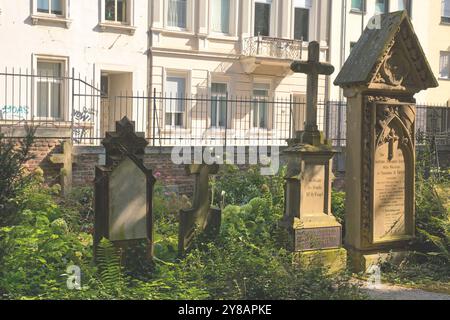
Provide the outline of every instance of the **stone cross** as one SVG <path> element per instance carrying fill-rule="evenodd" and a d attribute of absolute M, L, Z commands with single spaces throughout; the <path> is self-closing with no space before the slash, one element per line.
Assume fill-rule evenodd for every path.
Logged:
<path fill-rule="evenodd" d="M 318 42 L 314 41 L 309 43 L 308 52 L 308 62 L 300 61 L 296 61 L 292 63 L 291 70 L 297 73 L 302 73 L 307 74 L 307 99 L 306 122 L 305 131 L 302 136 L 302 142 L 307 144 L 316 145 L 320 143 L 320 133 L 317 124 L 317 111 L 318 89 L 318 79 L 319 75 L 330 75 L 334 72 L 334 68 L 331 64 L 319 62 L 320 54 L 320 46 Z"/>
<path fill-rule="evenodd" d="M 67 196 L 71 192 L 72 188 L 72 170 L 74 159 L 72 149 L 72 142 L 69 140 L 64 140 L 62 144 L 63 153 L 59 154 L 53 154 L 49 159 L 51 163 L 56 164 L 62 164 L 62 167 L 60 171 L 61 183 L 62 191 L 64 196 Z"/>
<path fill-rule="evenodd" d="M 220 230 L 221 220 L 221 209 L 211 207 L 211 191 L 209 187 L 209 175 L 217 174 L 219 170 L 219 165 L 216 164 L 212 165 L 200 164 L 202 165 L 187 165 L 186 170 L 188 174 L 195 175 L 195 188 L 193 198 L 193 205 L 190 210 L 180 210 L 179 243 L 179 255 L 183 256 L 190 247 L 195 237 L 201 233 L 205 233 L 212 237 L 218 234 Z"/>

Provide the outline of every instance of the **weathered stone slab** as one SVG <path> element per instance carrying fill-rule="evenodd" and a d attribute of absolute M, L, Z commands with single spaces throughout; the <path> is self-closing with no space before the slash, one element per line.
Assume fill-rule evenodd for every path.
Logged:
<path fill-rule="evenodd" d="M 120 241 L 142 239 L 147 239 L 147 225 L 146 221 L 147 209 L 146 200 L 147 178 L 144 172 L 129 158 L 125 158 L 112 172 L 110 176 L 109 187 L 109 197 L 110 201 L 109 214 L 109 236 L 111 241 Z"/>
<path fill-rule="evenodd" d="M 367 263 L 374 256 L 385 255 L 392 250 L 405 251 L 409 242 L 415 235 L 415 215 L 414 211 L 415 195 L 415 120 L 416 115 L 414 95 L 421 90 L 437 86 L 436 80 L 415 34 L 410 19 L 404 11 L 383 15 L 381 29 L 366 29 L 335 82 L 343 88 L 348 101 L 347 116 L 347 142 L 346 171 L 346 230 L 345 243 L 356 271 L 366 271 Z"/>
<path fill-rule="evenodd" d="M 141 134 L 136 134 L 134 130 L 134 123 L 125 118 L 116 123 L 116 132 L 107 132 L 103 144 L 106 150 L 106 166 L 96 166 L 95 177 L 95 196 L 94 251 L 102 238 L 106 238 L 112 241 L 118 246 L 125 247 L 132 241 L 139 240 L 146 240 L 148 245 L 148 258 L 152 259 L 153 249 L 153 227 L 152 204 L 153 187 L 155 182 L 152 171 L 145 166 L 142 159 L 147 142 Z"/>

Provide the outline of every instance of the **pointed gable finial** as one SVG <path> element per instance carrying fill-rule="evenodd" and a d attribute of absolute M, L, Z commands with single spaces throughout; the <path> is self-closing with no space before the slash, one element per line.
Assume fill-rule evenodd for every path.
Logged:
<path fill-rule="evenodd" d="M 438 86 L 438 83 L 432 71 L 412 25 L 411 21 L 406 11 L 400 11 L 381 15 L 379 21 L 381 21 L 379 26 L 368 25 L 337 77 L 334 84 L 345 88 L 352 86 L 366 86 L 371 89 L 391 90 L 416 92 Z"/>

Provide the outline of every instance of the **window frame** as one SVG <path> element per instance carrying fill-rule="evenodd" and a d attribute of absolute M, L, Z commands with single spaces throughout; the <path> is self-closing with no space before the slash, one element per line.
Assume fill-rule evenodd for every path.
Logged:
<path fill-rule="evenodd" d="M 34 73 L 36 76 L 33 82 L 33 117 L 34 119 L 39 120 L 66 121 L 69 113 L 69 87 L 68 80 L 67 76 L 69 68 L 68 64 L 69 58 L 67 57 L 54 56 L 40 55 L 33 55 L 33 68 L 36 72 Z M 51 117 L 51 104 L 47 105 L 48 111 L 47 109 L 48 116 L 46 117 L 37 116 L 38 112 L 38 83 L 44 77 L 39 77 L 38 70 L 38 62 L 51 63 L 57 63 L 61 65 L 60 86 L 60 113 L 59 117 Z M 49 86 L 49 92 L 51 86 Z M 49 95 L 48 98 L 52 98 Z M 55 83 L 51 81 L 50 83 Z"/>
<path fill-rule="evenodd" d="M 360 0 L 361 2 L 361 7 L 363 8 L 357 8 L 353 7 L 353 0 L 351 0 L 350 7 L 350 11 L 351 13 L 362 14 L 366 14 L 367 12 L 367 1 L 369 0 Z"/>
<path fill-rule="evenodd" d="M 441 5 L 441 24 L 448 25 L 450 25 L 450 13 L 449 11 L 449 16 L 446 16 L 445 13 L 445 6 L 448 5 L 450 11 L 450 0 L 442 0 Z M 448 2 L 448 4 L 445 3 Z"/>
<path fill-rule="evenodd" d="M 440 51 L 439 60 L 439 79 L 446 80 L 450 80 L 450 51 Z M 442 76 L 441 71 L 442 67 L 441 63 L 444 55 L 446 55 L 448 58 L 448 64 L 447 68 L 448 76 L 446 77 Z"/>
<path fill-rule="evenodd" d="M 164 94 L 163 94 L 165 98 L 167 98 L 166 94 L 167 84 L 169 78 L 180 78 L 184 79 L 184 96 L 189 98 L 190 94 L 190 72 L 182 70 L 166 70 L 164 77 L 164 86 L 163 90 Z M 171 130 L 180 129 L 184 129 L 188 128 L 188 120 L 187 118 L 188 112 L 187 108 L 188 104 L 186 100 L 184 102 L 184 111 L 177 114 L 182 114 L 182 120 L 183 122 L 181 126 L 174 125 L 170 124 L 167 124 L 166 118 L 168 113 L 172 114 L 171 121 L 172 122 L 176 113 L 172 112 L 167 112 L 167 99 L 163 99 L 164 103 L 163 108 L 163 118 L 164 128 Z"/>
<path fill-rule="evenodd" d="M 49 0 L 49 12 L 47 13 L 38 11 L 38 0 L 32 0 L 31 16 L 31 20 L 33 25 L 37 25 L 42 23 L 63 24 L 66 28 L 70 28 L 71 24 L 70 13 L 70 0 L 61 0 L 62 14 L 60 15 L 51 13 L 51 0 Z"/>
<path fill-rule="evenodd" d="M 228 81 L 213 79 L 210 84 L 209 91 L 210 91 L 209 122 L 209 128 L 214 130 L 227 129 L 230 127 L 230 109 L 228 106 L 228 100 L 230 89 L 230 85 Z M 225 125 L 221 126 L 219 125 L 220 123 L 220 117 L 221 113 L 216 111 L 216 121 L 217 125 L 213 126 L 212 122 L 212 110 L 213 98 L 214 96 L 218 97 L 220 95 L 218 94 L 214 94 L 212 90 L 213 83 L 214 84 L 222 84 L 226 86 L 226 94 L 221 96 L 222 98 L 225 97 L 225 108 L 226 119 L 224 119 Z M 217 104 L 219 111 L 220 107 L 219 104 Z M 219 103 L 219 100 L 215 101 Z"/>
<path fill-rule="evenodd" d="M 186 0 L 186 27 L 184 28 L 169 25 L 169 21 L 168 17 L 169 11 L 169 1 L 165 0 L 164 3 L 164 29 L 171 31 L 186 33 L 192 33 L 193 29 L 194 5 L 192 0 Z"/>
<path fill-rule="evenodd" d="M 101 0 L 100 24 L 99 22 L 100 31 L 104 32 L 107 31 L 114 31 L 119 32 L 128 33 L 133 36 L 137 28 L 134 26 L 135 20 L 135 0 L 124 0 L 126 4 L 126 20 L 125 22 L 106 20 L 106 0 Z M 116 10 L 117 12 L 117 5 Z M 116 18 L 117 20 L 117 13 Z"/>
<path fill-rule="evenodd" d="M 308 43 L 313 37 L 313 29 L 315 29 L 311 27 L 313 23 L 313 3 L 311 0 L 309 3 L 309 7 L 307 6 L 298 6 L 294 0 L 292 3 L 292 21 L 293 21 L 291 29 L 292 39 L 297 40 L 301 40 L 295 38 L 295 31 L 296 13 L 296 9 L 298 8 L 303 9 L 307 9 L 308 11 L 308 39 L 306 40 L 302 40 L 306 43 Z"/>
<path fill-rule="evenodd" d="M 377 1 L 379 0 L 375 0 L 375 14 L 385 14 L 390 12 L 390 0 L 381 0 L 384 1 L 384 11 L 382 12 L 377 11 Z"/>
<path fill-rule="evenodd" d="M 252 92 L 252 102 L 250 114 L 251 114 L 251 125 L 250 130 L 271 130 L 271 114 L 272 106 L 271 99 L 273 96 L 272 84 L 271 81 L 266 81 L 258 79 L 253 81 Z M 266 104 L 266 110 L 265 108 L 266 116 L 266 122 L 265 127 L 261 127 L 259 122 L 260 106 L 261 101 L 264 101 L 265 98 Z M 261 96 L 256 96 L 255 93 L 256 90 L 267 90 L 267 97 Z M 257 115 L 255 115 L 255 104 L 258 104 L 258 111 Z M 267 86 L 267 89 L 258 89 L 257 86 Z M 254 126 L 255 120 L 255 116 L 257 116 L 258 126 Z M 256 99 L 259 97 L 261 99 Z"/>
<path fill-rule="evenodd" d="M 235 4 L 235 0 L 228 0 L 229 2 L 229 6 L 228 27 L 228 32 L 224 33 L 225 32 L 221 31 L 214 30 L 213 15 L 213 0 L 210 1 L 209 12 L 209 18 L 210 16 L 209 22 L 210 20 L 209 27 L 210 33 L 214 35 L 226 36 L 230 36 L 234 33 L 232 32 L 233 20 L 233 16 Z"/>
<path fill-rule="evenodd" d="M 263 35 L 260 36 L 262 37 L 273 37 L 276 33 L 276 14 L 277 0 L 270 0 L 270 9 L 269 26 L 269 31 L 267 36 Z M 256 3 L 267 3 L 269 0 L 253 0 L 252 3 L 252 34 L 254 37 L 258 37 L 258 34 L 256 34 Z"/>
<path fill-rule="evenodd" d="M 118 6 L 118 1 L 120 0 L 111 0 L 115 2 L 114 3 L 115 9 L 114 20 L 110 20 L 106 18 L 106 1 L 108 1 L 109 0 L 104 0 L 104 3 L 105 7 L 103 19 L 107 22 L 110 23 L 126 25 L 129 25 L 129 19 L 130 21 L 129 14 L 129 8 L 130 2 L 127 0 L 122 0 L 125 5 L 125 21 L 121 21 L 117 20 Z"/>

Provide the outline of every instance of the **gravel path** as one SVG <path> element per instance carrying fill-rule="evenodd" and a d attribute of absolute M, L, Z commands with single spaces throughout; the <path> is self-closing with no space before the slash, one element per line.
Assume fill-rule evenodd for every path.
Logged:
<path fill-rule="evenodd" d="M 382 284 L 375 288 L 370 288 L 366 285 L 363 286 L 363 290 L 369 295 L 370 299 L 377 300 L 450 300 L 450 295 L 437 293 L 434 293 L 416 289 L 404 288 L 404 287 Z"/>

